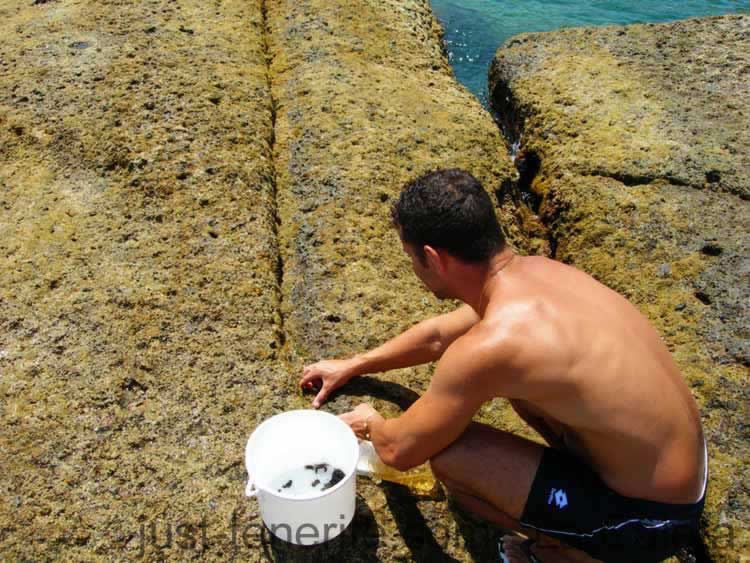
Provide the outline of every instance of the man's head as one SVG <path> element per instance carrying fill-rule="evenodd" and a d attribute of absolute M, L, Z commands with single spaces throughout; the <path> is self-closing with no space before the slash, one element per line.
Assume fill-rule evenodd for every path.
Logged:
<path fill-rule="evenodd" d="M 481 185 L 470 173 L 457 169 L 444 169 L 428 173 L 406 184 L 398 200 L 392 208 L 393 221 L 398 230 L 405 249 L 412 256 L 415 272 L 430 289 L 440 298 L 441 273 L 441 263 L 435 259 L 445 257 L 469 265 L 483 264 L 505 247 L 505 241 L 495 215 L 491 200 Z"/>

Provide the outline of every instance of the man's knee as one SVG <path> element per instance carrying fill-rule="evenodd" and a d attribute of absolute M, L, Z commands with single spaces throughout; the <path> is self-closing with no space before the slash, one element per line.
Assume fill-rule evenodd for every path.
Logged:
<path fill-rule="evenodd" d="M 466 484 L 459 480 L 459 476 L 450 471 L 450 466 L 446 461 L 446 457 L 441 453 L 429 460 L 430 466 L 435 477 L 446 488 L 446 492 L 450 494 L 457 493 L 467 493 L 476 494 Z"/>
<path fill-rule="evenodd" d="M 443 481 L 448 478 L 448 465 L 446 461 L 445 449 L 434 456 L 429 461 L 430 467 L 433 473 L 438 480 Z"/>
<path fill-rule="evenodd" d="M 461 479 L 461 468 L 456 467 L 457 460 L 454 459 L 454 454 L 450 451 L 450 446 L 434 456 L 429 461 L 431 469 L 436 479 L 443 483 L 448 489 L 464 491 L 467 488 Z"/>
<path fill-rule="evenodd" d="M 429 460 L 430 467 L 434 475 L 440 481 L 449 489 L 462 492 L 473 493 L 473 488 L 471 485 L 471 479 L 467 479 L 467 473 L 471 473 L 470 468 L 471 460 L 466 457 L 465 437 L 459 439 L 438 453 Z"/>

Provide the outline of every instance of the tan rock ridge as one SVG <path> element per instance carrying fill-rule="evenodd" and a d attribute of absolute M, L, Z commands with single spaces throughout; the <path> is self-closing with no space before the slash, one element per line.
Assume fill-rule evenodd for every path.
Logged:
<path fill-rule="evenodd" d="M 406 181 L 438 167 L 463 167 L 477 176 L 493 192 L 515 175 L 505 143 L 491 117 L 467 91 L 456 83 L 441 47 L 440 30 L 425 0 L 331 2 L 322 0 L 287 2 L 267 1 L 267 15 L 272 92 L 276 110 L 274 154 L 280 223 L 279 232 L 283 268 L 282 307 L 286 340 L 284 355 L 289 367 L 290 394 L 305 362 L 363 351 L 383 341 L 428 315 L 437 313 L 441 306 L 419 286 L 390 221 L 390 205 Z M 439 498 L 417 498 L 388 486 L 378 487 L 363 479 L 358 486 L 367 509 L 358 516 L 346 541 L 325 547 L 326 558 L 347 560 L 353 557 L 384 560 L 430 556 L 481 560 L 495 555 L 492 526 L 473 524 Z M 372 399 L 381 411 L 394 415 L 407 406 L 427 384 L 430 370 L 422 367 L 354 381 L 323 408 L 334 413 L 344 412 L 362 400 Z M 498 210 L 508 225 L 510 238 L 523 249 L 527 243 L 520 237 L 512 205 Z M 507 414 L 501 403 L 488 405 L 481 417 L 498 422 Z M 309 406 L 312 396 L 289 401 L 290 408 Z M 280 545 L 289 558 L 302 557 L 299 552 Z"/>
<path fill-rule="evenodd" d="M 661 331 L 699 401 L 709 442 L 711 479 L 703 534 L 714 561 L 733 561 L 750 553 L 748 477 L 750 438 L 747 431 L 748 397 L 750 270 L 750 115 L 747 104 L 747 70 L 750 66 L 750 16 L 725 16 L 659 25 L 574 29 L 542 34 L 525 34 L 512 38 L 497 53 L 490 72 L 491 97 L 508 134 L 522 140 L 519 158 L 521 180 L 508 196 L 527 205 L 534 236 L 547 239 L 556 258 L 575 264 L 636 302 Z"/>
<path fill-rule="evenodd" d="M 274 359 L 279 348 L 277 262 L 271 153 L 272 120 L 259 2 L 30 2 L 0 2 L 0 201 L 0 450 L 0 551 L 8 560 L 64 560 L 136 559 L 142 548 L 146 559 L 180 558 L 202 548 L 201 520 L 214 555 L 232 548 L 228 524 L 245 482 L 241 453 L 249 431 L 275 408 L 274 382 L 285 376 Z"/>
<path fill-rule="evenodd" d="M 350 2 L 345 8 L 334 2 L 268 2 L 268 9 L 272 86 L 277 109 L 275 150 L 284 273 L 284 312 L 291 358 L 313 358 L 332 353 L 349 353 L 374 344 L 417 319 L 434 306 L 422 303 L 425 296 L 411 273 L 389 220 L 390 206 L 405 181 L 433 168 L 454 166 L 468 168 L 492 190 L 514 173 L 505 145 L 488 115 L 465 89 L 457 85 L 441 50 L 436 24 L 426 1 Z"/>

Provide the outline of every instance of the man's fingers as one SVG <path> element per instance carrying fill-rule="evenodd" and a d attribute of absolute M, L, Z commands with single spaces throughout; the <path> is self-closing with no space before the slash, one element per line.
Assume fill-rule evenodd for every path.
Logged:
<path fill-rule="evenodd" d="M 304 374 L 300 381 L 300 385 L 305 386 L 316 381 L 316 380 L 321 381 L 321 375 L 315 372 L 310 371 Z"/>
<path fill-rule="evenodd" d="M 313 402 L 313 408 L 319 408 L 325 401 L 329 393 L 329 386 L 324 385 L 318 393 Z"/>

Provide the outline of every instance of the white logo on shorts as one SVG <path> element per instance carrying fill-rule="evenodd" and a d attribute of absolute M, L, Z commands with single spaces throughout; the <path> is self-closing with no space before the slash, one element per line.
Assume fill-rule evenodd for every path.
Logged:
<path fill-rule="evenodd" d="M 548 504 L 551 505 L 553 500 L 559 509 L 565 508 L 568 504 L 567 495 L 564 490 L 560 489 L 551 488 L 550 493 L 548 500 Z"/>

